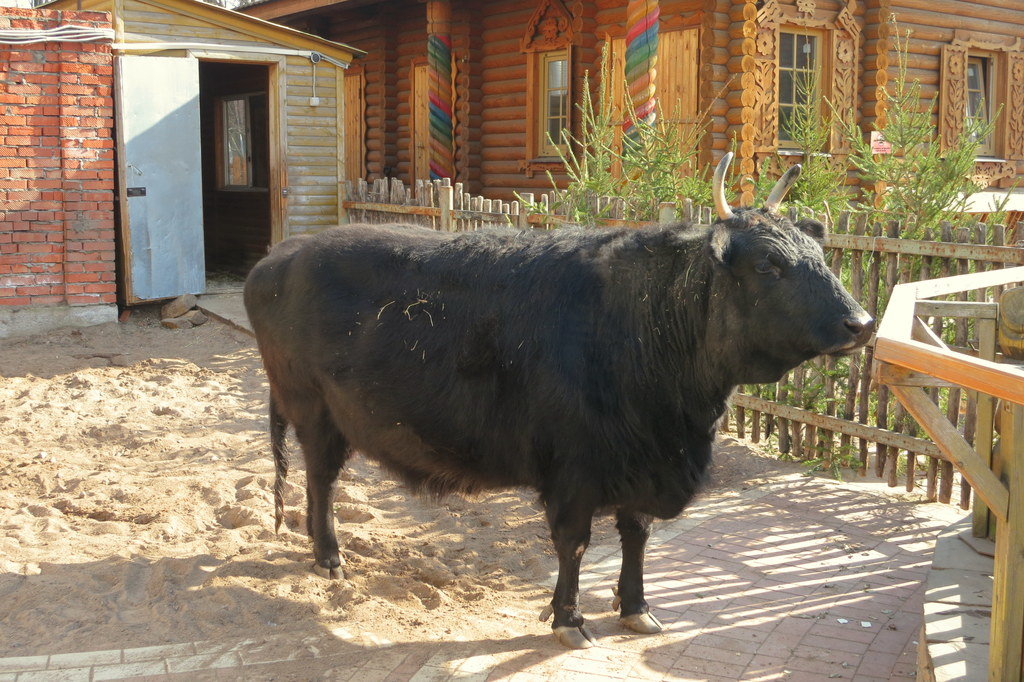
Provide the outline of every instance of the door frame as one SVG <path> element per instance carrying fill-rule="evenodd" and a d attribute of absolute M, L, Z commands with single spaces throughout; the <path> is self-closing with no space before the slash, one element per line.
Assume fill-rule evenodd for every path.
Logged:
<path fill-rule="evenodd" d="M 268 186 L 270 205 L 270 245 L 276 244 L 284 239 L 287 222 L 287 199 L 285 192 L 287 185 L 287 169 L 285 163 L 287 156 L 286 119 L 286 73 L 287 57 L 282 55 L 242 54 L 212 50 L 188 50 L 187 54 L 196 58 L 201 62 L 213 62 L 262 65 L 268 67 L 267 95 L 268 99 L 268 149 L 269 153 Z"/>

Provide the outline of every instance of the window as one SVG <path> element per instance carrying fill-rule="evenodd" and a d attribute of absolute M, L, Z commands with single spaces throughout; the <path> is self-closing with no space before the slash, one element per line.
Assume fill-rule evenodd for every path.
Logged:
<path fill-rule="evenodd" d="M 244 95 L 235 95 L 219 98 L 218 103 L 220 148 L 219 163 L 219 186 L 223 189 L 250 189 L 267 187 L 267 98 L 264 93 Z"/>
<path fill-rule="evenodd" d="M 570 101 L 569 96 L 569 64 L 568 53 L 565 49 L 538 54 L 538 62 L 537 125 L 539 136 L 536 153 L 541 157 L 553 157 L 565 152 L 566 148 L 562 131 L 569 128 Z"/>
<path fill-rule="evenodd" d="M 781 31 L 779 35 L 779 66 L 778 70 L 779 86 L 778 102 L 779 122 L 778 132 L 780 143 L 792 142 L 789 133 L 796 108 L 818 102 L 820 84 L 818 80 L 821 69 L 821 37 L 815 34 L 804 32 Z"/>
<path fill-rule="evenodd" d="M 992 66 L 990 58 L 977 56 L 969 56 L 967 60 L 966 75 L 966 119 L 986 126 L 992 119 L 991 103 L 993 99 L 992 94 Z M 993 154 L 993 136 L 991 132 L 985 138 L 976 140 L 980 143 L 979 151 L 986 154 Z"/>
<path fill-rule="evenodd" d="M 571 130 L 573 45 L 574 41 L 573 17 L 560 0 L 538 0 L 535 12 L 527 23 L 526 30 L 521 42 L 521 49 L 526 55 L 526 124 L 525 157 L 520 166 L 529 178 L 535 173 L 549 171 L 559 172 L 563 166 L 558 154 L 567 150 L 563 137 L 563 131 Z"/>

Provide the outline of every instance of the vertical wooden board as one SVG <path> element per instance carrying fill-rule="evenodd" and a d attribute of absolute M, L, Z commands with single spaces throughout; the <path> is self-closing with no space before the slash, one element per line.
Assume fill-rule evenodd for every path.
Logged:
<path fill-rule="evenodd" d="M 410 93 L 412 113 L 412 129 L 410 135 L 412 150 L 412 177 L 414 181 L 422 179 L 426 181 L 430 179 L 429 167 L 430 151 L 429 114 L 429 68 L 426 63 L 413 65 L 413 85 Z"/>
<path fill-rule="evenodd" d="M 665 120 L 677 122 L 680 142 L 686 142 L 686 131 L 692 126 L 697 114 L 698 89 L 697 74 L 697 53 L 699 30 L 694 28 L 659 33 L 658 55 L 656 81 L 656 93 L 661 115 Z"/>
<path fill-rule="evenodd" d="M 344 128 L 342 132 L 345 151 L 345 175 L 347 180 L 353 181 L 365 177 L 365 75 L 361 70 L 357 72 L 346 72 L 344 79 Z"/>
<path fill-rule="evenodd" d="M 989 664 L 989 680 L 1002 682 L 1022 680 L 1021 668 L 1024 663 L 1024 599 L 1020 598 L 1024 590 L 1024 571 L 1019 570 L 1024 561 L 1024 450 L 1020 447 L 1024 439 L 1024 406 L 1004 404 L 1000 418 L 1002 436 L 1000 457 L 1003 478 L 1007 483 L 1010 501 L 1006 521 L 997 523 Z"/>

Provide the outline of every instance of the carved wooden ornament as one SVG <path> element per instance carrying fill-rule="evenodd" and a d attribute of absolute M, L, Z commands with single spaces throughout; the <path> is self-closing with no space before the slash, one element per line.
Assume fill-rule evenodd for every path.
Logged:
<path fill-rule="evenodd" d="M 544 51 L 558 49 L 572 43 L 574 34 L 573 27 L 573 18 L 561 0 L 542 0 L 528 23 L 526 33 L 523 39 L 521 49 L 529 52 Z"/>

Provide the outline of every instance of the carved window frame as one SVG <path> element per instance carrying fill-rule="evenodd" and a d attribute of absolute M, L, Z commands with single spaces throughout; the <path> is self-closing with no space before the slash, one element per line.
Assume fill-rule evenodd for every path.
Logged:
<path fill-rule="evenodd" d="M 557 149 L 564 149 L 564 145 L 549 145 L 546 136 L 546 121 L 541 118 L 546 108 L 541 101 L 546 80 L 545 67 L 552 57 L 564 57 L 567 64 L 568 85 L 567 100 L 568 104 L 567 129 L 572 131 L 575 90 L 574 85 L 573 44 L 575 38 L 572 15 L 560 0 L 541 0 L 527 25 L 527 29 L 521 44 L 521 51 L 527 55 L 526 74 L 526 132 L 525 159 L 522 165 L 528 176 L 538 171 L 560 169 L 563 165 L 557 154 Z"/>
<path fill-rule="evenodd" d="M 779 54 L 780 34 L 782 30 L 817 31 L 822 37 L 822 78 L 819 85 L 821 96 L 829 101 L 837 112 L 851 112 L 856 121 L 859 103 L 858 72 L 860 61 L 860 44 L 861 28 L 855 17 L 852 0 L 836 13 L 818 11 L 813 0 L 806 0 L 794 6 L 783 6 L 776 0 L 767 0 L 758 11 L 754 61 L 753 116 L 755 125 L 754 150 L 757 154 L 775 153 L 780 149 L 779 122 Z M 849 154 L 849 147 L 838 121 L 834 121 L 829 151 L 834 154 Z"/>
<path fill-rule="evenodd" d="M 980 150 L 979 165 L 1003 163 L 1003 160 L 1024 160 L 1024 38 L 982 36 L 957 30 L 952 41 L 942 46 L 941 63 L 939 126 L 940 143 L 945 149 L 953 146 L 963 131 L 967 113 L 967 63 L 972 56 L 990 59 L 993 105 L 1000 102 L 1005 104 L 996 122 L 991 145 Z M 1000 179 L 992 175 L 994 181 Z"/>

